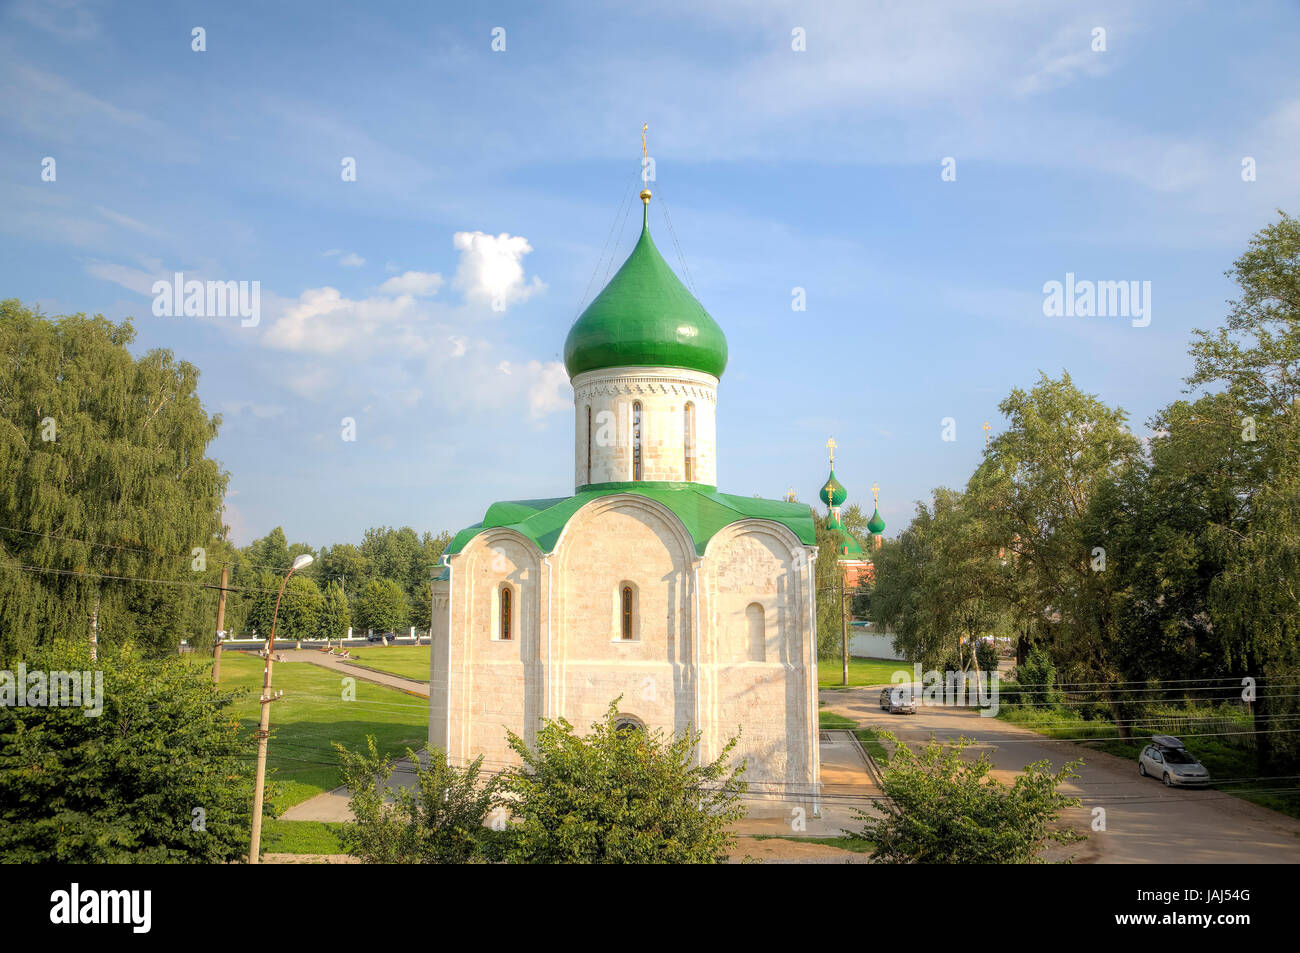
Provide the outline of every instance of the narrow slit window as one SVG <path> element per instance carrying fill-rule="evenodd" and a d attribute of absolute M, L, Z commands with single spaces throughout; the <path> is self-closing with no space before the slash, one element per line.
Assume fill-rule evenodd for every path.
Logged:
<path fill-rule="evenodd" d="M 591 431 L 592 420 L 591 407 L 587 404 L 586 411 L 586 484 L 592 483 L 592 429 Z"/>
<path fill-rule="evenodd" d="M 511 589 L 507 586 L 503 586 L 500 593 L 500 627 L 499 638 L 504 641 L 512 639 L 512 617 L 511 612 L 512 606 Z"/>
<path fill-rule="evenodd" d="M 621 593 L 621 637 L 625 640 L 630 640 L 634 638 L 633 627 L 633 589 L 629 586 L 623 586 Z"/>
<path fill-rule="evenodd" d="M 685 477 L 686 482 L 693 482 L 695 478 L 696 463 L 695 458 L 694 435 L 694 402 L 686 402 L 684 409 L 684 419 L 683 423 L 684 431 Z"/>
<path fill-rule="evenodd" d="M 642 481 L 642 406 L 639 401 L 632 404 L 633 477 L 633 481 Z"/>

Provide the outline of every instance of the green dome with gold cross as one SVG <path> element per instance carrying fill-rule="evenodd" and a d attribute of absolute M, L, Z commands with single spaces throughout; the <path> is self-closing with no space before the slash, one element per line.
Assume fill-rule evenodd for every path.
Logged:
<path fill-rule="evenodd" d="M 727 365 L 728 349 L 723 331 L 678 278 L 657 249 L 648 229 L 648 211 L 651 192 L 647 189 L 640 193 L 644 204 L 643 225 L 639 240 L 626 261 L 571 327 L 564 346 L 564 363 L 571 378 L 586 371 L 625 366 L 655 366 L 684 368 L 720 377 Z"/>
<path fill-rule="evenodd" d="M 871 517 L 867 523 L 867 527 L 871 534 L 877 536 L 881 535 L 886 527 L 884 520 L 880 515 L 877 508 L 875 508 Z"/>
<path fill-rule="evenodd" d="M 823 484 L 819 493 L 819 497 L 823 503 L 829 507 L 840 507 L 847 498 L 847 492 L 845 488 L 837 479 L 832 468 L 827 479 Z"/>

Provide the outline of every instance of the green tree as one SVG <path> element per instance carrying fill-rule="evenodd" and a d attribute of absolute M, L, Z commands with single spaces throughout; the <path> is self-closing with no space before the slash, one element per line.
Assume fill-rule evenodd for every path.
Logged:
<path fill-rule="evenodd" d="M 397 582 L 387 579 L 371 579 L 355 606 L 354 620 L 360 628 L 373 630 L 377 632 L 398 632 L 406 626 L 410 611 L 405 594 Z"/>
<path fill-rule="evenodd" d="M 840 588 L 845 584 L 844 570 L 838 558 L 840 543 L 837 532 L 827 529 L 823 516 L 813 512 L 818 552 L 814 568 L 816 590 L 817 634 L 817 655 L 820 661 L 841 660 L 843 649 L 843 617 Z"/>
<path fill-rule="evenodd" d="M 28 659 L 29 671 L 92 673 L 102 684 L 102 714 L 92 716 L 79 707 L 0 705 L 0 861 L 7 863 L 225 863 L 244 856 L 249 842 L 249 809 L 253 794 L 253 766 L 247 737 L 240 736 L 239 721 L 230 709 L 235 693 L 223 692 L 180 658 L 148 659 L 129 643 L 100 645 L 99 660 L 92 662 L 85 641 L 60 640 L 37 648 Z"/>
<path fill-rule="evenodd" d="M 724 861 L 736 843 L 728 827 L 743 816 L 743 766 L 726 767 L 737 740 L 731 739 L 717 758 L 706 764 L 695 763 L 700 734 L 692 730 L 668 739 L 663 732 L 620 727 L 616 699 L 586 737 L 579 736 L 565 719 L 544 720 L 533 747 L 511 732 L 508 743 L 523 763 L 504 777 L 516 821 L 506 858 L 516 863 L 714 863 Z"/>
<path fill-rule="evenodd" d="M 322 547 L 320 563 L 320 578 L 326 582 L 340 585 L 349 600 L 356 600 L 364 590 L 366 585 L 374 575 L 368 559 L 352 544 L 342 543 L 331 547 Z"/>
<path fill-rule="evenodd" d="M 334 746 L 342 763 L 342 773 L 355 823 L 344 828 L 341 837 L 347 851 L 368 863 L 419 863 L 458 864 L 484 859 L 485 818 L 498 803 L 499 776 L 482 777 L 482 755 L 462 770 L 450 764 L 443 749 L 425 747 L 421 753 L 407 749 L 408 761 L 415 767 L 415 786 L 386 786 L 397 766 L 394 759 L 380 755 L 374 737 L 368 735 L 366 751 L 353 752 L 336 742 Z"/>
<path fill-rule="evenodd" d="M 1069 843 L 1082 838 L 1071 829 L 1052 829 L 1062 810 L 1081 803 L 1058 792 L 1061 784 L 1075 777 L 1082 762 L 1070 762 L 1053 774 L 1049 761 L 1030 763 L 1010 787 L 989 775 L 992 767 L 986 751 L 975 761 L 962 756 L 968 739 L 947 746 L 932 740 L 917 752 L 887 733 L 895 748 L 882 772 L 882 789 L 887 798 L 879 802 L 876 815 L 854 809 L 865 825 L 858 831 L 845 831 L 872 842 L 874 863 L 1011 864 L 1039 862 L 1042 849 L 1051 841 Z"/>
<path fill-rule="evenodd" d="M 1114 607 L 1107 597 L 1108 581 L 1097 577 L 1097 549 L 1105 546 L 1088 514 L 1096 496 L 1136 462 L 1141 446 L 1127 429 L 1125 411 L 1107 406 L 1094 395 L 1083 393 L 1065 372 L 1058 381 L 1044 375 L 1030 392 L 1015 388 L 999 407 L 1008 420 L 1007 428 L 993 440 L 967 488 L 973 510 L 981 515 L 985 545 L 1003 552 L 1011 578 L 1002 591 L 1015 602 L 1014 613 L 1031 620 L 1073 682 L 1114 678 L 1116 670 L 1103 645 L 1110 631 Z"/>
<path fill-rule="evenodd" d="M 156 645 L 174 650 L 201 583 L 213 581 L 211 569 L 195 572 L 191 552 L 208 546 L 220 531 L 220 505 L 228 477 L 206 453 L 221 420 L 206 413 L 197 396 L 198 369 L 165 350 L 152 350 L 135 359 L 128 349 L 136 334 L 129 320 L 116 324 L 99 315 L 48 318 L 12 299 L 0 303 L 0 527 L 0 593 L 0 659 L 16 659 L 53 633 L 80 632 L 94 651 L 103 633 L 129 633 L 138 619 L 159 617 L 159 602 L 166 602 L 167 628 L 150 633 Z M 151 595 L 142 613 L 132 603 L 144 590 L 129 588 L 120 576 L 160 580 L 172 593 Z"/>
<path fill-rule="evenodd" d="M 344 591 L 338 584 L 332 583 L 325 589 L 319 624 L 319 637 L 327 639 L 340 639 L 346 637 L 351 618 L 351 612 Z"/>

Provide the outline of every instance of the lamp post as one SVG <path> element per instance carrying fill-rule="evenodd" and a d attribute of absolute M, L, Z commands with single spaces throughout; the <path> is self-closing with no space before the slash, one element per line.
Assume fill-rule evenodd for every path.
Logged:
<path fill-rule="evenodd" d="M 315 558 L 309 554 L 304 554 L 295 558 L 280 588 L 275 608 L 265 662 L 260 723 L 257 734 L 258 744 L 255 790 L 250 841 L 249 864 L 259 864 L 261 823 L 264 797 L 265 776 L 269 729 L 269 705 L 273 699 L 271 695 L 272 662 L 279 605 L 288 581 L 294 572 L 312 563 Z"/>

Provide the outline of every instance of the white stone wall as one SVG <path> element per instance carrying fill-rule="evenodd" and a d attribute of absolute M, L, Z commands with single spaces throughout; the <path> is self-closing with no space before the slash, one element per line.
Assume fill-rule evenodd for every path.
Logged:
<path fill-rule="evenodd" d="M 633 480 L 632 408 L 635 401 L 642 404 L 642 480 L 686 482 L 685 405 L 692 403 L 695 427 L 693 444 L 695 464 L 691 482 L 717 486 L 716 441 L 716 408 L 718 379 L 707 374 L 677 368 L 631 367 L 583 372 L 572 379 L 575 397 L 575 487 L 590 483 L 625 482 Z M 588 407 L 591 415 L 591 459 L 588 473 Z"/>
<path fill-rule="evenodd" d="M 812 551 L 780 524 L 748 519 L 718 532 L 701 558 L 679 520 L 666 507 L 633 494 L 619 494 L 592 501 L 572 516 L 550 557 L 512 530 L 487 530 L 451 559 L 451 581 L 443 600 L 435 583 L 435 619 L 431 669 L 430 743 L 446 746 L 454 763 L 466 763 L 481 753 L 492 771 L 517 760 L 506 744 L 507 728 L 530 741 L 541 718 L 564 716 L 583 733 L 621 695 L 620 712 L 637 718 L 649 728 L 679 734 L 694 725 L 703 732 L 699 757 L 710 761 L 739 730 L 740 741 L 732 756 L 748 761 L 747 778 L 790 793 L 789 800 L 751 802 L 751 814 L 788 814 L 790 802 L 809 803 L 818 781 L 816 669 L 812 656 Z M 516 586 L 516 638 L 510 642 L 498 641 L 494 604 L 502 584 Z M 621 639 L 618 596 L 624 583 L 635 588 L 635 639 Z M 763 609 L 762 659 L 752 659 L 750 628 L 755 603 Z"/>
<path fill-rule="evenodd" d="M 818 780 L 819 740 L 817 716 L 815 659 L 811 655 L 811 554 L 786 527 L 768 521 L 745 520 L 724 528 L 710 542 L 702 564 L 705 605 L 703 681 L 711 717 L 706 727 L 710 750 L 717 752 L 732 735 L 741 735 L 737 753 L 748 761 L 746 777 L 756 783 L 755 790 L 813 791 Z M 759 647 L 750 637 L 755 605 L 761 610 L 763 638 Z"/>

